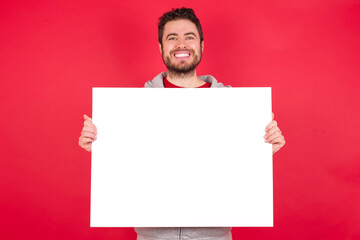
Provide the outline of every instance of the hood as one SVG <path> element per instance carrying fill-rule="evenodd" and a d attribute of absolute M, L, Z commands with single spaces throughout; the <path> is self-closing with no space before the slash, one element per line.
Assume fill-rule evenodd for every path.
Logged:
<path fill-rule="evenodd" d="M 161 72 L 151 80 L 145 83 L 145 88 L 164 88 L 163 81 L 163 79 L 167 76 L 167 72 Z M 202 75 L 204 76 L 199 76 L 200 79 L 206 82 L 212 83 L 211 84 L 211 88 L 217 88 L 228 87 L 232 87 L 230 86 L 223 86 L 225 85 L 221 83 L 216 80 L 213 76 L 209 75 Z"/>

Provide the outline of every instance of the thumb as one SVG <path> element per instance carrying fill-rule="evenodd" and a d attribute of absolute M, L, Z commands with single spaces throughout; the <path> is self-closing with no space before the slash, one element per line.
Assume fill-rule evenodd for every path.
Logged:
<path fill-rule="evenodd" d="M 92 120 L 89 116 L 88 116 L 85 114 L 83 116 L 85 120 L 93 121 Z"/>

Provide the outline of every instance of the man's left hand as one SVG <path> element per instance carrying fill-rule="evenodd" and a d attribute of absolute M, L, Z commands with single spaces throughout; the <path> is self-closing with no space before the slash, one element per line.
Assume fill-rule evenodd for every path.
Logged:
<path fill-rule="evenodd" d="M 266 134 L 264 136 L 265 142 L 272 144 L 272 152 L 273 154 L 283 147 L 285 144 L 285 140 L 283 135 L 277 124 L 277 123 L 274 119 L 274 114 L 272 114 L 272 121 L 267 125 L 265 130 Z"/>

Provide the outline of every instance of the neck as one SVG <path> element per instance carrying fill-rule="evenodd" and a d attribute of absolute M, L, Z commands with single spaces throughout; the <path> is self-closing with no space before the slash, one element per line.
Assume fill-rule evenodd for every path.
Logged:
<path fill-rule="evenodd" d="M 168 71 L 167 78 L 168 81 L 175 85 L 186 88 L 193 88 L 198 87 L 204 84 L 204 81 L 200 80 L 197 75 L 196 72 L 196 70 L 193 71 L 188 73 L 179 73 Z"/>

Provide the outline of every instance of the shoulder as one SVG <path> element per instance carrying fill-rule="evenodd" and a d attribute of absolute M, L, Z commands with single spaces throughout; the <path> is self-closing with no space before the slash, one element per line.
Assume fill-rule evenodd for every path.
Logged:
<path fill-rule="evenodd" d="M 200 78 L 200 79 L 206 82 L 212 83 L 211 84 L 211 88 L 216 88 L 231 87 L 230 85 L 226 85 L 226 86 L 222 83 L 217 81 L 213 76 L 209 75 L 203 75 L 198 77 Z"/>
<path fill-rule="evenodd" d="M 146 82 L 144 87 L 147 88 L 164 88 L 163 80 L 167 75 L 167 73 L 166 72 L 162 72 L 157 75 L 151 80 Z"/>

